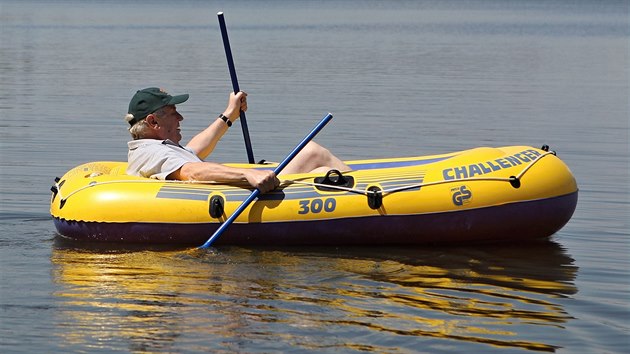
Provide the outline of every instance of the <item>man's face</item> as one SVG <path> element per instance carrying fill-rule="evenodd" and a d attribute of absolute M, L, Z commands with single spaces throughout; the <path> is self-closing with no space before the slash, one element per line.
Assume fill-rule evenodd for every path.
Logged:
<path fill-rule="evenodd" d="M 159 124 L 158 132 L 160 139 L 168 139 L 178 144 L 181 139 L 182 139 L 180 126 L 179 122 L 183 120 L 183 116 L 177 112 L 175 105 L 170 105 L 162 108 L 153 114 L 157 116 L 157 120 Z"/>

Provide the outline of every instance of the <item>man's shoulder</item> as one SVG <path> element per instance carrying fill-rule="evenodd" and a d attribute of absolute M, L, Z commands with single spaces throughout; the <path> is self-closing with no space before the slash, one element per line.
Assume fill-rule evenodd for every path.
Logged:
<path fill-rule="evenodd" d="M 139 159 L 156 158 L 158 155 L 160 159 L 169 158 L 182 158 L 192 162 L 193 161 L 197 162 L 202 160 L 189 148 L 184 147 L 168 139 L 164 140 L 148 139 L 139 139 L 128 142 L 129 153 L 129 159 Z"/>
<path fill-rule="evenodd" d="M 159 146 L 163 145 L 163 141 L 162 140 L 152 139 L 139 139 L 137 140 L 133 140 L 128 142 L 128 146 L 129 150 L 135 150 L 142 147 L 146 147 Z"/>

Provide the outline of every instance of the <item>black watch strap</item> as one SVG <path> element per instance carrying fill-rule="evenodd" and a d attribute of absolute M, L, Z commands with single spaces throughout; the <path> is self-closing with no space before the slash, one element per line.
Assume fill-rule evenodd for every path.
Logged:
<path fill-rule="evenodd" d="M 232 122 L 227 117 L 222 114 L 220 114 L 219 117 L 221 119 L 226 123 L 228 127 L 231 127 L 232 126 Z"/>

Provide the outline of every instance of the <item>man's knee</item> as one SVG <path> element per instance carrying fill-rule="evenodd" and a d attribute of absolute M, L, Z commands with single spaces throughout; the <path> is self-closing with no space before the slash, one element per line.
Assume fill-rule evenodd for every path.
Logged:
<path fill-rule="evenodd" d="M 322 163 L 326 163 L 329 161 L 331 154 L 329 150 L 322 146 L 318 144 L 313 142 L 312 146 L 310 146 L 309 150 L 310 158 L 316 161 L 318 161 Z"/>

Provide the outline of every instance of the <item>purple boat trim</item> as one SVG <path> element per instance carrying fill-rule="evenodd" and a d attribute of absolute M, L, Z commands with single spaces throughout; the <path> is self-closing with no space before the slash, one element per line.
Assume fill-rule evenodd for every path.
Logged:
<path fill-rule="evenodd" d="M 491 242 L 519 242 L 551 236 L 565 225 L 573 214 L 577 203 L 578 191 L 567 195 L 531 201 L 518 202 L 497 206 L 458 211 L 411 215 L 370 216 L 327 220 L 233 224 L 215 245 L 271 245 L 286 246 L 309 245 L 327 246 L 358 245 L 362 246 L 379 245 L 413 245 Z M 158 244 L 186 244 L 201 245 L 220 225 L 216 223 L 182 224 L 168 223 L 112 223 L 72 221 L 56 218 L 54 222 L 59 234 L 77 240 L 104 242 Z"/>

